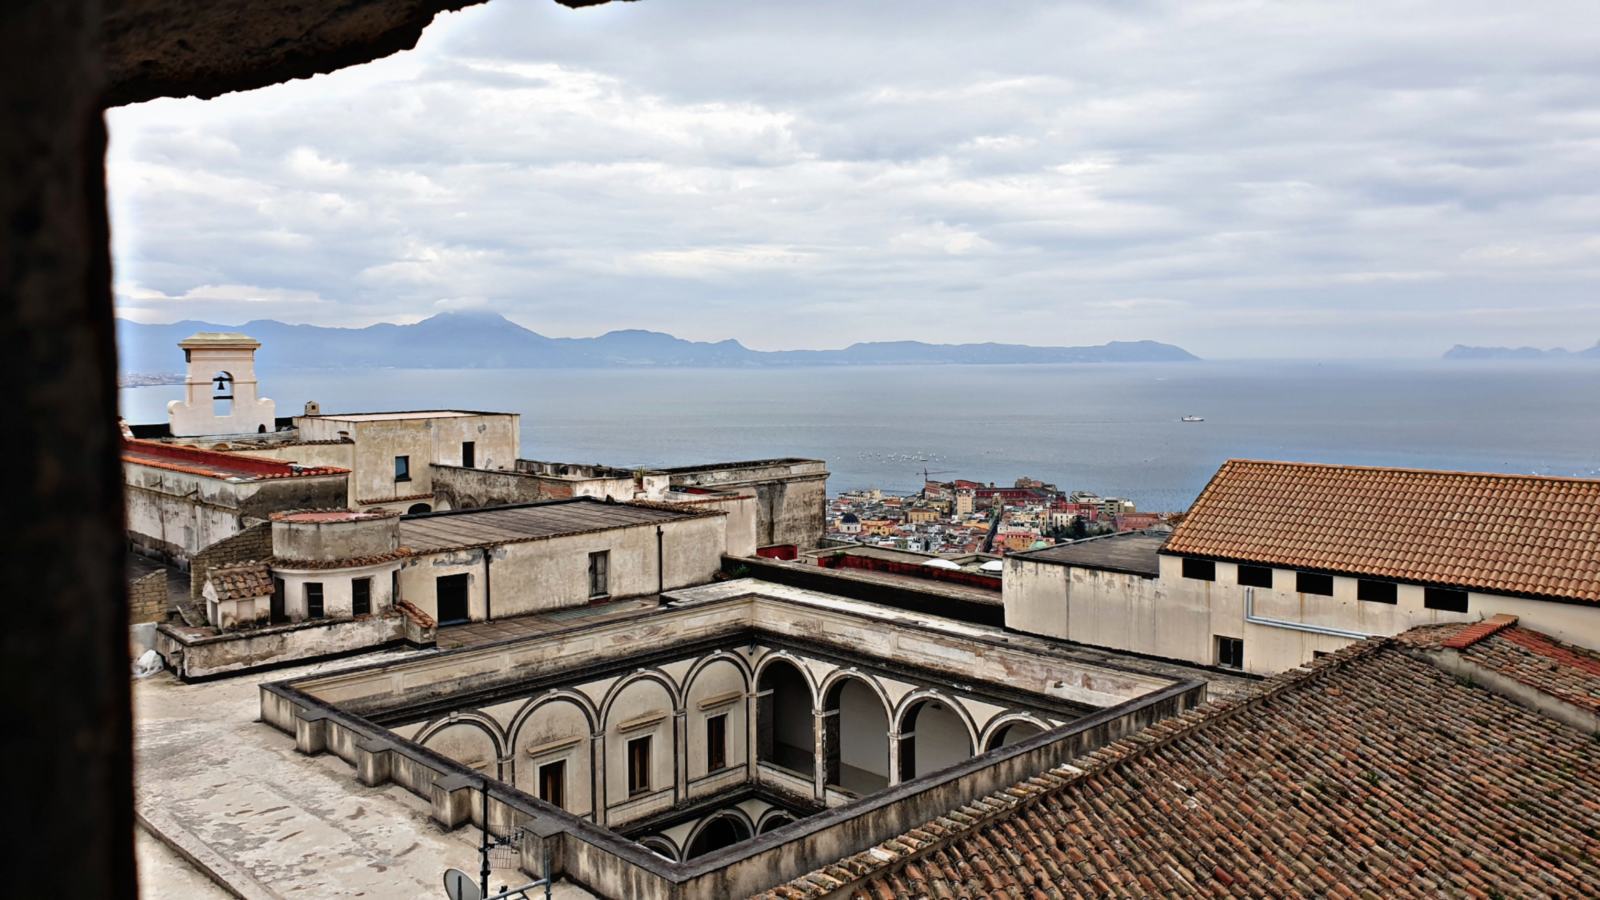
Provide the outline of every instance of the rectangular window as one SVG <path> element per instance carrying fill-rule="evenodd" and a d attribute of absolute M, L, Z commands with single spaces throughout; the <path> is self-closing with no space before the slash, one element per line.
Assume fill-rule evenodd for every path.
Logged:
<path fill-rule="evenodd" d="M 461 466 L 471 468 L 475 467 L 475 442 L 471 441 L 464 441 L 461 446 Z"/>
<path fill-rule="evenodd" d="M 1298 572 L 1296 580 L 1296 590 L 1301 593 L 1329 596 L 1333 596 L 1333 577 L 1329 575 L 1302 572 Z"/>
<path fill-rule="evenodd" d="M 322 618 L 325 614 L 323 584 L 315 582 L 308 582 L 304 585 L 306 612 L 307 618 Z"/>
<path fill-rule="evenodd" d="M 369 615 L 371 611 L 371 593 L 372 579 L 368 577 L 352 579 L 352 615 L 356 616 Z"/>
<path fill-rule="evenodd" d="M 650 790 L 651 736 L 646 736 L 627 741 L 628 791 L 630 796 L 648 792 Z"/>
<path fill-rule="evenodd" d="M 1366 580 L 1358 580 L 1358 599 L 1362 601 L 1391 604 L 1397 604 L 1397 588 L 1396 583 Z"/>
<path fill-rule="evenodd" d="M 1238 584 L 1242 586 L 1260 587 L 1270 589 L 1273 585 L 1273 571 L 1270 567 L 1238 565 Z"/>
<path fill-rule="evenodd" d="M 590 554 L 588 570 L 590 597 L 600 597 L 608 594 L 609 551 L 599 551 Z"/>
<path fill-rule="evenodd" d="M 1243 668 L 1243 652 L 1244 642 L 1240 639 L 1216 636 L 1216 666 L 1238 670 Z"/>
<path fill-rule="evenodd" d="M 1208 581 L 1215 581 L 1215 562 L 1208 560 L 1185 558 L 1182 563 L 1182 574 L 1184 578 Z"/>
<path fill-rule="evenodd" d="M 564 808 L 564 793 L 566 778 L 566 760 L 559 760 L 538 766 L 537 774 L 538 798 L 557 807 Z"/>
<path fill-rule="evenodd" d="M 707 772 L 715 772 L 727 767 L 726 754 L 726 736 L 727 714 L 719 714 L 706 718 Z"/>
<path fill-rule="evenodd" d="M 1424 604 L 1427 609 L 1464 613 L 1468 611 L 1468 594 L 1464 591 L 1431 587 L 1425 589 Z"/>
<path fill-rule="evenodd" d="M 394 459 L 394 477 L 396 482 L 406 482 L 411 480 L 409 468 L 409 456 L 396 456 Z"/>

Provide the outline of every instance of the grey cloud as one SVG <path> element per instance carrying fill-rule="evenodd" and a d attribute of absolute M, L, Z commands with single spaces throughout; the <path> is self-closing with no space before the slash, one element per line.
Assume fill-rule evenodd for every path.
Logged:
<path fill-rule="evenodd" d="M 1333 3 L 758 3 L 676 0 L 568 11 L 546 2 L 496 3 L 441 18 L 415 51 L 350 71 L 212 101 L 162 101 L 113 112 L 110 166 L 119 311 L 142 319 L 279 317 L 331 324 L 414 319 L 449 308 L 489 307 L 552 335 L 649 326 L 700 339 L 738 338 L 755 347 L 834 346 L 877 338 L 982 339 L 1046 342 L 1156 337 L 1208 355 L 1431 355 L 1456 342 L 1557 344 L 1600 329 L 1597 148 L 1600 144 L 1600 13 L 1591 4 Z"/>

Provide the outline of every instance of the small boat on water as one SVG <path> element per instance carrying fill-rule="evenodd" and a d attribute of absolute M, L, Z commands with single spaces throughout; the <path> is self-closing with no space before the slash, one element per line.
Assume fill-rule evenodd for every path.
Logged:
<path fill-rule="evenodd" d="M 1187 423 L 1192 423 L 1203 422 L 1206 420 L 1203 417 L 1191 415 L 1184 415 L 1180 421 Z"/>

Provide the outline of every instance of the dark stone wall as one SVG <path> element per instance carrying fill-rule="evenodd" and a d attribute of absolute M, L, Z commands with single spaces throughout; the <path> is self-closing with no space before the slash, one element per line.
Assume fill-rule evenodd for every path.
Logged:
<path fill-rule="evenodd" d="M 26 603 L 11 610 L 0 643 L 0 698 L 17 727 L 5 730 L 8 855 L 61 890 L 82 897 L 134 897 L 128 631 L 121 497 L 104 160 L 106 135 L 100 109 L 104 74 L 99 54 L 100 4 L 89 0 L 8 0 L 0 5 L 0 287 L 0 383 L 6 384 L 0 463 L 7 476 L 6 540 L 0 543 L 0 582 L 26 593 Z"/>
<path fill-rule="evenodd" d="M 190 600 L 198 600 L 202 593 L 209 571 L 217 566 L 250 561 L 266 561 L 273 555 L 273 549 L 270 523 L 261 523 L 249 527 L 237 534 L 216 543 L 195 554 L 190 564 Z"/>

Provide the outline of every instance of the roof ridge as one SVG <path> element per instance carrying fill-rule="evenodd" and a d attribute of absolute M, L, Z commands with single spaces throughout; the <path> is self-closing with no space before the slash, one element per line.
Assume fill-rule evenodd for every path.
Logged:
<path fill-rule="evenodd" d="M 1248 458 L 1230 458 L 1223 463 L 1223 468 L 1234 463 L 1261 465 L 1271 465 L 1357 471 L 1395 472 L 1428 475 L 1502 478 L 1528 480 L 1545 482 L 1550 481 L 1573 482 L 1589 485 L 1600 485 L 1600 479 L 1575 476 L 1543 475 L 1455 469 L 1432 469 L 1416 467 L 1370 465 Z"/>
<path fill-rule="evenodd" d="M 1291 669 L 1263 681 L 1256 690 L 1240 696 L 1211 701 L 1158 722 L 1086 754 L 993 791 L 854 854 L 842 858 L 764 892 L 761 896 L 789 900 L 834 892 L 907 865 L 989 824 L 1007 819 L 1087 777 L 1139 758 L 1210 726 L 1270 701 L 1286 692 L 1323 679 L 1331 674 L 1394 645 L 1394 637 L 1379 636 L 1351 644 L 1302 668 Z M 901 849 L 908 834 L 925 830 L 938 836 L 907 851 Z M 819 873 L 840 883 L 832 886 L 818 885 L 810 880 Z M 785 887 L 800 888 L 800 892 L 777 893 Z"/>

